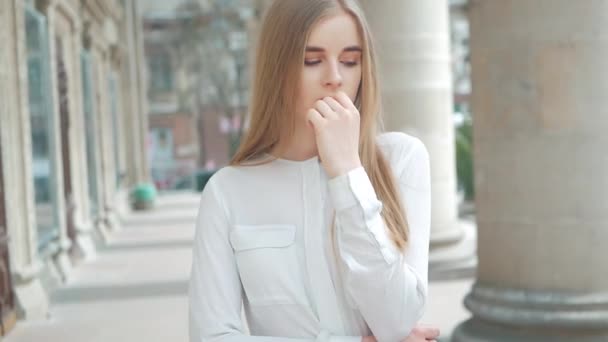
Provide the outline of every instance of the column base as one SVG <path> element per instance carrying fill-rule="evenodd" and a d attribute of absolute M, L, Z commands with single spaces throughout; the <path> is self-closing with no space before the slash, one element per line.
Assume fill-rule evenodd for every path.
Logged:
<path fill-rule="evenodd" d="M 452 245 L 459 242 L 463 238 L 464 232 L 462 228 L 459 224 L 459 220 L 449 224 L 449 228 L 443 228 L 439 230 L 431 230 L 431 239 L 430 243 L 432 248 L 447 246 Z"/>
<path fill-rule="evenodd" d="M 583 342 L 608 341 L 608 293 L 584 293 L 561 291 L 516 289 L 492 286 L 476 283 L 465 299 L 464 303 L 466 307 L 473 315 L 472 319 L 461 324 L 454 332 L 453 341 L 479 342 L 484 341 L 513 341 L 561 342 L 572 341 Z"/>
<path fill-rule="evenodd" d="M 126 217 L 131 213 L 131 209 L 128 189 L 122 188 L 117 191 L 114 202 L 115 204 L 114 208 L 120 220 Z"/>
<path fill-rule="evenodd" d="M 101 245 L 106 245 L 109 243 L 111 234 L 107 222 L 108 221 L 104 218 L 100 218 L 96 220 L 95 225 L 95 230 Z"/>
<path fill-rule="evenodd" d="M 470 221 L 459 220 L 453 223 L 454 228 L 436 238 L 436 234 L 431 237 L 431 249 L 429 259 L 429 279 L 434 281 L 455 279 L 470 278 L 475 276 L 477 264 L 476 247 L 477 238 L 476 229 L 476 225 Z"/>
<path fill-rule="evenodd" d="M 475 318 L 472 318 L 459 325 L 454 331 L 451 340 L 453 342 L 570 342 L 574 341 L 579 342 L 603 342 L 608 341 L 608 331 L 596 332 L 586 330 L 576 331 L 559 331 L 555 329 L 542 330 L 523 329 L 498 325 L 490 324 Z"/>
<path fill-rule="evenodd" d="M 70 249 L 70 259 L 74 265 L 78 264 L 83 261 L 89 261 L 95 259 L 97 254 L 97 247 L 93 237 L 94 231 L 94 226 L 90 219 L 82 213 L 82 206 L 75 206 L 75 209 L 72 213 L 73 224 L 76 232 L 76 236 L 73 242 L 73 245 Z"/>
<path fill-rule="evenodd" d="M 69 280 L 72 273 L 73 268 L 72 263 L 70 259 L 69 250 L 65 249 L 61 249 L 54 257 L 53 260 L 56 265 L 60 273 L 62 282 L 66 284 Z"/>
<path fill-rule="evenodd" d="M 49 299 L 41 283 L 40 279 L 35 278 L 29 282 L 13 286 L 18 306 L 19 313 L 18 314 L 19 318 L 30 321 L 39 321 L 49 319 Z"/>
<path fill-rule="evenodd" d="M 94 232 L 93 224 L 89 221 L 85 222 L 78 217 L 75 221 L 75 226 L 77 233 L 74 245 L 70 254 L 72 261 L 76 264 L 85 261 L 95 260 L 97 253 L 97 246 L 93 236 Z"/>
<path fill-rule="evenodd" d="M 97 248 L 95 243 L 93 239 L 89 233 L 79 233 L 76 239 L 75 245 L 71 252 L 71 259 L 74 264 L 78 264 L 84 261 L 90 261 L 96 259 L 97 255 Z"/>
<path fill-rule="evenodd" d="M 40 278 L 41 272 L 43 268 L 42 264 L 37 263 L 27 269 L 23 269 L 15 272 L 13 277 L 14 281 L 14 290 L 18 312 L 18 318 L 30 321 L 37 321 L 46 320 L 49 316 L 49 299 L 47 293 L 44 288 Z"/>
<path fill-rule="evenodd" d="M 108 227 L 111 232 L 116 232 L 121 231 L 124 229 L 123 228 L 117 213 L 114 208 L 107 208 L 106 215 L 105 214 L 106 219 L 105 219 L 107 227 Z"/>
<path fill-rule="evenodd" d="M 54 241 L 49 243 L 45 248 L 40 251 L 39 257 L 43 265 L 40 270 L 38 276 L 43 287 L 47 293 L 50 293 L 61 285 L 64 280 L 62 272 L 59 267 L 58 263 L 55 262 L 55 256 L 58 255 L 60 249 L 58 241 Z"/>

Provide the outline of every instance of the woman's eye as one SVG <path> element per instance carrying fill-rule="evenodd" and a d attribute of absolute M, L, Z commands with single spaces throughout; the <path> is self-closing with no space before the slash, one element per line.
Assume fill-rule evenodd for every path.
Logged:
<path fill-rule="evenodd" d="M 356 61 L 344 61 L 346 62 L 341 62 L 348 67 L 353 67 L 358 65 L 358 62 Z"/>
<path fill-rule="evenodd" d="M 315 65 L 320 63 L 320 60 L 305 60 L 305 65 L 310 66 Z"/>
<path fill-rule="evenodd" d="M 353 67 L 358 65 L 358 61 L 343 61 L 341 63 L 348 67 Z M 319 60 L 305 60 L 305 65 L 310 66 L 316 65 L 322 62 Z"/>

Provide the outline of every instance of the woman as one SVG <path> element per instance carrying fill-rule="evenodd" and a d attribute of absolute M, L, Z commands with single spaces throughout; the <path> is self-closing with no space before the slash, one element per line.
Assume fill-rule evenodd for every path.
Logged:
<path fill-rule="evenodd" d="M 423 313 L 426 301 L 430 214 L 430 176 L 428 154 L 420 140 L 401 133 L 376 133 L 380 104 L 373 47 L 368 27 L 359 7 L 352 0 L 278 0 L 268 9 L 259 40 L 249 129 L 231 164 L 214 175 L 203 191 L 197 223 L 190 288 L 190 338 L 191 342 L 214 341 L 382 341 L 431 341 L 438 337 L 438 330 L 415 325 Z M 243 307 L 251 336 L 247 335 L 240 316 Z"/>

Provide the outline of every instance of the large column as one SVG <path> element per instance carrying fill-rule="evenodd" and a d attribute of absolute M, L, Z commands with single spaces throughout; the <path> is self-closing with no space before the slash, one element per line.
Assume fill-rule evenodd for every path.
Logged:
<path fill-rule="evenodd" d="M 112 151 L 113 147 L 113 140 L 110 121 L 111 112 L 109 99 L 108 75 L 111 70 L 109 60 L 109 50 L 106 46 L 100 47 L 95 56 L 97 70 L 96 85 L 98 99 L 97 106 L 98 104 L 99 144 L 100 160 L 101 170 L 100 174 L 102 181 L 100 189 L 102 193 L 102 201 L 100 202 L 105 228 L 109 230 L 115 230 L 119 228 L 116 218 L 113 211 L 113 203 L 115 188 L 115 181 L 114 163 Z"/>
<path fill-rule="evenodd" d="M 37 237 L 34 201 L 34 191 L 31 176 L 32 172 L 30 126 L 30 115 L 28 107 L 27 75 L 24 6 L 23 2 L 18 0 L 0 2 L 0 35 L 3 47 L 0 51 L 0 94 L 8 94 L 0 103 L 0 134 L 4 172 L 6 223 L 9 236 L 11 268 L 15 294 L 22 318 L 29 319 L 44 319 L 48 313 L 49 303 L 48 297 L 43 288 L 40 278 L 40 273 L 43 267 L 37 247 Z"/>
<path fill-rule="evenodd" d="M 63 134 L 61 126 L 60 109 L 60 102 L 58 90 L 58 76 L 57 53 L 58 48 L 56 39 L 58 31 L 57 23 L 64 19 L 59 17 L 60 13 L 56 11 L 56 1 L 43 3 L 48 7 L 39 9 L 47 16 L 48 28 L 51 82 L 51 89 L 48 89 L 51 93 L 53 108 L 53 134 L 54 144 L 55 154 L 54 172 L 57 195 L 56 196 L 57 202 L 58 232 L 58 236 L 54 241 L 50 243 L 45 253 L 50 253 L 61 275 L 62 281 L 66 281 L 71 273 L 72 265 L 69 255 L 69 251 L 72 246 L 72 243 L 68 236 L 67 227 L 66 210 L 64 168 L 62 157 L 62 141 L 61 134 Z"/>
<path fill-rule="evenodd" d="M 533 341 L 537 342 L 584 341 L 608 341 L 608 204 L 608 157 L 606 153 L 608 125 L 608 39 L 606 24 L 608 20 L 608 1 L 534 0 L 500 0 L 471 2 L 471 20 L 475 157 L 477 219 L 479 230 L 479 263 L 477 281 L 464 303 L 474 317 L 459 326 L 454 333 L 453 341 Z"/>
<path fill-rule="evenodd" d="M 470 226 L 458 220 L 456 190 L 453 113 L 452 85 L 448 12 L 449 8 L 447 0 L 385 0 L 381 4 L 371 1 L 363 2 L 375 39 L 380 67 L 380 76 L 382 83 L 385 128 L 389 131 L 402 131 L 418 137 L 423 141 L 430 153 L 432 173 L 432 202 L 431 267 L 444 267 L 448 264 L 473 258 L 474 254 L 473 244 L 462 245 L 464 231 L 473 232 Z"/>
<path fill-rule="evenodd" d="M 93 225 L 90 217 L 86 155 L 86 144 L 83 101 L 80 52 L 82 47 L 81 37 L 82 31 L 81 22 L 76 8 L 71 2 L 64 0 L 56 0 L 53 7 L 56 14 L 56 25 L 57 29 L 56 36 L 62 41 L 68 81 L 67 86 L 69 105 L 69 134 L 70 172 L 72 180 L 73 195 L 70 203 L 66 203 L 68 215 L 68 224 L 73 225 L 75 233 L 74 244 L 70 250 L 70 255 L 74 261 L 87 260 L 93 259 L 96 255 L 96 249 L 93 237 Z"/>
<path fill-rule="evenodd" d="M 111 229 L 119 231 L 122 227 L 120 221 L 120 213 L 126 210 L 124 207 L 127 201 L 127 195 L 124 189 L 119 187 L 120 185 L 118 177 L 120 167 L 115 143 L 118 143 L 120 148 L 120 135 L 118 127 L 114 120 L 120 119 L 115 111 L 120 109 L 120 103 L 117 97 L 117 93 L 119 84 L 115 80 L 115 76 L 116 70 L 120 70 L 117 58 L 121 53 L 117 53 L 119 44 L 118 22 L 118 18 L 113 16 L 114 11 L 120 10 L 113 3 L 110 10 L 105 11 L 105 17 L 101 31 L 107 44 L 104 54 L 105 59 L 103 65 L 104 69 L 101 80 L 105 95 L 103 99 L 106 109 L 101 117 L 104 137 L 107 143 L 102 144 L 103 153 L 106 164 L 105 172 L 106 184 L 106 196 L 107 201 L 105 202 L 106 218 Z M 115 82 L 111 89 L 111 82 Z"/>
<path fill-rule="evenodd" d="M 125 3 L 125 20 L 122 26 L 126 40 L 125 46 L 126 52 L 125 60 L 123 66 L 125 72 L 123 85 L 125 89 L 125 110 L 124 121 L 129 142 L 126 147 L 127 159 L 127 172 L 128 178 L 127 185 L 132 186 L 141 182 L 147 181 L 146 171 L 147 167 L 146 154 L 146 135 L 141 129 L 143 117 L 147 116 L 145 109 L 145 90 L 140 89 L 145 87 L 142 78 L 142 74 L 146 67 L 145 61 L 140 53 L 141 37 L 141 18 L 138 16 L 137 1 Z M 141 98 L 143 93 L 144 99 Z"/>
<path fill-rule="evenodd" d="M 150 171 L 148 153 L 148 134 L 149 130 L 148 109 L 148 82 L 146 77 L 147 65 L 144 50 L 144 44 L 143 23 L 141 5 L 141 0 L 133 0 L 133 8 L 132 23 L 134 38 L 134 49 L 132 53 L 136 56 L 137 71 L 136 76 L 138 93 L 137 96 L 139 100 L 139 110 L 137 123 L 139 124 L 140 143 L 142 144 L 139 150 L 139 157 L 138 182 L 151 182 L 151 178 Z"/>

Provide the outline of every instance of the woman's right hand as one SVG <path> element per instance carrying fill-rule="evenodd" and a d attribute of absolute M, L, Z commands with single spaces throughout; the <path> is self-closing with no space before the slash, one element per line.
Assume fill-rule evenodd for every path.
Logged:
<path fill-rule="evenodd" d="M 436 340 L 440 335 L 440 331 L 438 328 L 426 325 L 417 324 L 406 339 L 400 342 L 436 342 Z"/>
<path fill-rule="evenodd" d="M 430 326 L 420 325 L 416 325 L 408 337 L 400 342 L 436 342 L 436 340 L 440 335 L 440 329 Z M 374 336 L 366 336 L 362 338 L 362 342 L 378 342 Z"/>

